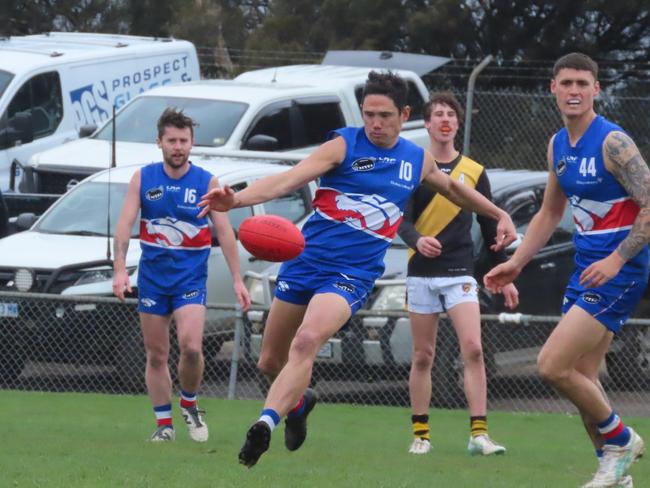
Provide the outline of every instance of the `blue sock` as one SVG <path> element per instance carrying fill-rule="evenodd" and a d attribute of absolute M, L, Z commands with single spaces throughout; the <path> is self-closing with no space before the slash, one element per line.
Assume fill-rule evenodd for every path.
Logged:
<path fill-rule="evenodd" d="M 272 432 L 279 423 L 280 421 L 280 416 L 275 410 L 271 409 L 263 409 L 258 420 L 263 422 L 267 424 Z"/>

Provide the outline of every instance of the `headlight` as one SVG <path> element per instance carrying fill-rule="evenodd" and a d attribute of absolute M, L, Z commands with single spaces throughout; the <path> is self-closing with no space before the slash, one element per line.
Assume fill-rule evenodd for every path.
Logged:
<path fill-rule="evenodd" d="M 406 285 L 390 285 L 382 288 L 371 307 L 371 310 L 404 310 L 406 299 Z"/>
<path fill-rule="evenodd" d="M 74 284 L 74 286 L 96 283 L 100 282 L 111 281 L 113 277 L 113 270 L 110 268 L 103 268 L 101 269 L 97 269 L 89 270 L 83 273 L 77 280 Z M 127 273 L 131 276 L 137 267 L 127 267 Z"/>
<path fill-rule="evenodd" d="M 34 272 L 28 269 L 18 269 L 15 274 L 14 279 L 15 285 L 18 290 L 22 292 L 26 292 L 30 290 L 34 285 L 35 277 Z"/>

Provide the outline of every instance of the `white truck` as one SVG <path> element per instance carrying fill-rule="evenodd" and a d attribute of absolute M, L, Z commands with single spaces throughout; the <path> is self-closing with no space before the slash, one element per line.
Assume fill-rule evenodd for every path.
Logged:
<path fill-rule="evenodd" d="M 154 87 L 200 79 L 199 65 L 195 47 L 190 42 L 170 39 L 103 34 L 51 32 L 44 34 L 0 38 L 0 190 L 5 191 L 32 155 L 77 138 L 85 126 L 99 126 L 112 116 L 113 106 L 120 107 L 141 93 Z"/>
<path fill-rule="evenodd" d="M 194 154 L 199 155 L 226 155 L 245 151 L 282 152 L 304 155 L 324 141 L 331 130 L 345 126 L 359 126 L 363 124 L 360 109 L 361 91 L 371 68 L 364 68 L 324 65 L 296 65 L 245 72 L 233 80 L 205 80 L 184 84 L 158 87 L 135 98 L 116 115 L 116 165 L 143 163 L 160 160 L 160 151 L 155 144 L 157 119 L 165 107 L 172 106 L 182 109 L 198 123 L 195 133 Z M 111 164 L 112 124 L 110 120 L 89 137 L 68 143 L 33 156 L 25 172 L 20 188 L 22 192 L 62 193 L 81 179 Z M 412 108 L 411 119 L 404 124 L 402 136 L 424 147 L 430 144 L 420 111 L 429 94 L 419 75 L 411 71 L 394 70 L 407 80 L 410 89 L 409 104 Z"/>

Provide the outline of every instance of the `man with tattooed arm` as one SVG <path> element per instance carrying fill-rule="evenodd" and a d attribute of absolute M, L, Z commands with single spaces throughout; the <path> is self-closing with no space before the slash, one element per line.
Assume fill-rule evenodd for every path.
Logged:
<path fill-rule="evenodd" d="M 578 408 L 599 457 L 599 469 L 591 481 L 583 487 L 632 487 L 632 479 L 627 472 L 630 465 L 644 453 L 644 442 L 634 430 L 625 426 L 611 406 L 598 380 L 598 371 L 614 333 L 618 333 L 634 309 L 648 282 L 648 243 L 650 239 L 650 171 L 634 142 L 623 129 L 594 112 L 594 99 L 600 91 L 597 64 L 585 54 L 571 53 L 562 57 L 555 63 L 550 87 L 565 125 L 549 141 L 547 153 L 549 176 L 541 209 L 530 223 L 522 243 L 510 260 L 495 267 L 483 277 L 486 287 L 496 292 L 514 280 L 525 265 L 545 245 L 562 216 L 567 202 L 571 205 L 575 223 L 576 269 L 567 286 L 563 306 L 563 317 L 546 342 L 538 356 L 538 369 L 541 376 Z"/>

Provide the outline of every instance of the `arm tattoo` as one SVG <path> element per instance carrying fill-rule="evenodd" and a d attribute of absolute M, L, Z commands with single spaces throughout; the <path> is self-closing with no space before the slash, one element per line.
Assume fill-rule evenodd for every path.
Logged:
<path fill-rule="evenodd" d="M 114 262 L 121 260 L 125 261 L 129 245 L 129 241 L 123 241 L 116 239 L 114 241 Z"/>
<path fill-rule="evenodd" d="M 627 191 L 629 195 L 640 207 L 640 211 L 628 235 L 620 244 L 617 249 L 622 258 L 627 261 L 635 256 L 650 240 L 650 170 L 635 144 L 629 136 L 620 132 L 613 132 L 605 139 L 604 150 L 605 156 L 611 163 L 610 169 L 617 180 Z"/>

